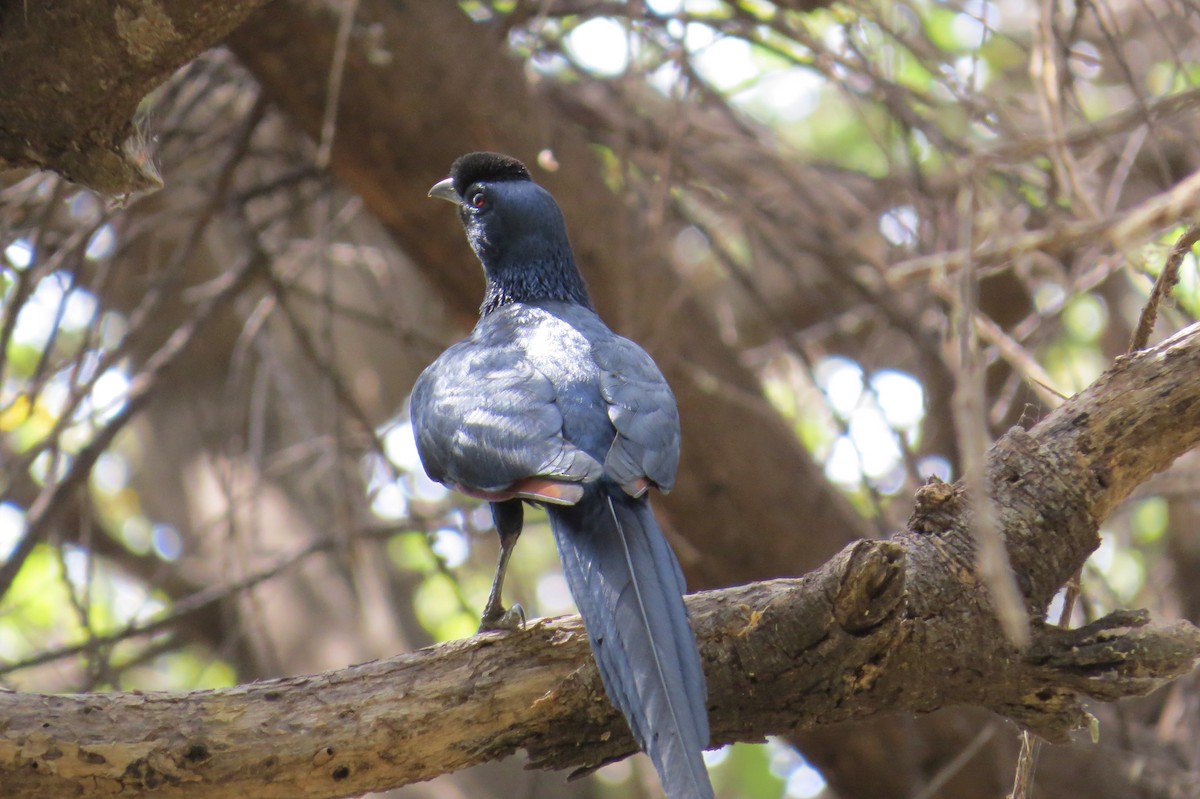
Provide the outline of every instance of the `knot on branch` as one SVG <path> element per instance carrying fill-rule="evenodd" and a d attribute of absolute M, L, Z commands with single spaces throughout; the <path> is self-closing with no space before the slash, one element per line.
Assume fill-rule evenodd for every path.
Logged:
<path fill-rule="evenodd" d="M 1012 428 L 992 447 L 987 462 L 988 503 L 1000 529 L 1019 588 L 1033 617 L 1041 617 L 1054 595 L 1099 544 L 1097 516 L 1093 513 L 1093 489 L 1105 481 L 1096 469 L 1083 469 L 1076 447 L 1064 439 L 1042 440 L 1019 428 Z M 973 505 L 979 498 L 968 495 L 962 483 L 948 484 L 933 476 L 916 493 L 914 510 L 908 522 L 908 531 L 921 536 L 937 536 L 952 544 L 952 551 L 966 563 L 974 563 Z M 1051 537 L 1062 545 L 1048 549 L 1044 542 Z M 1080 425 L 1069 422 L 1065 427 L 1073 436 Z"/>
<path fill-rule="evenodd" d="M 931 475 L 923 486 L 917 490 L 914 500 L 914 509 L 908 521 L 907 528 L 917 533 L 932 534 L 950 529 L 957 520 L 963 509 L 962 504 L 963 489 L 960 485 L 947 483 L 939 478 Z"/>
<path fill-rule="evenodd" d="M 838 591 L 834 601 L 834 615 L 839 625 L 848 633 L 859 635 L 867 632 L 889 618 L 904 597 L 905 573 L 904 548 L 898 544 L 886 541 L 862 541 L 854 544 L 845 564 Z"/>

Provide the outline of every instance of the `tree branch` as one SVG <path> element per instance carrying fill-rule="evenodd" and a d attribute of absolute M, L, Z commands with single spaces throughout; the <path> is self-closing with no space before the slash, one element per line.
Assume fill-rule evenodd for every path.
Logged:
<path fill-rule="evenodd" d="M 517 635 L 488 634 L 330 673 L 268 681 L 215 692 L 58 695 L 0 694 L 7 729 L 0 739 L 0 776 L 13 795 L 142 796 L 153 790 L 186 797 L 336 797 L 396 787 L 527 749 L 536 767 L 587 768 L 634 752 L 633 740 L 604 696 L 578 617 L 538 621 Z M 914 691 L 881 696 L 882 670 L 903 671 L 905 681 L 930 670 L 920 664 L 963 660 L 950 641 L 929 650 L 905 633 L 905 548 L 888 542 L 860 542 L 811 575 L 701 594 L 689 598 L 710 676 L 714 743 L 756 739 L 806 726 L 865 717 L 886 711 L 925 711 L 930 690 L 956 701 L 1035 708 L 1042 732 L 1078 726 L 1075 692 L 1107 701 L 1143 693 L 1190 670 L 1200 651 L 1200 632 L 1187 624 L 1149 627 L 1144 613 L 1117 613 L 1081 630 L 1043 629 L 1026 659 L 1013 659 L 998 673 L 962 676 L 936 686 L 919 678 Z M 949 618 L 924 624 L 928 630 L 955 623 Z"/>
<path fill-rule="evenodd" d="M 161 187 L 161 181 L 133 118 L 142 99 L 179 67 L 218 42 L 266 0 L 138 0 L 116 4 L 71 0 L 62 3 L 0 3 L 0 130 L 0 168 L 49 168 L 72 180 L 111 196 Z"/>
<path fill-rule="evenodd" d="M 604 695 L 578 618 L 537 621 L 521 633 L 484 635 L 326 674 L 269 681 L 220 691 L 62 696 L 0 693 L 0 779 L 13 795 L 226 797 L 336 797 L 395 787 L 526 749 L 534 766 L 587 769 L 635 750 L 630 736 Z M 1007 716 L 1057 742 L 1088 722 L 1080 697 L 1109 701 L 1146 692 L 1191 670 L 1200 653 L 1200 631 L 1186 622 L 1152 626 L 1144 612 L 1119 611 L 1076 631 L 1035 624 L 1032 645 L 1022 654 L 1008 645 L 975 573 L 968 503 L 960 487 L 934 481 L 919 492 L 909 529 L 890 541 L 860 541 L 803 579 L 766 582 L 689 597 L 709 680 L 714 745 L 896 711 L 921 713 L 957 704 L 981 705 Z M 1198 324 L 1157 346 L 1119 360 L 1105 375 L 1029 432 L 1013 430 L 990 451 L 987 479 L 1032 618 L 1041 618 L 1052 595 L 1096 546 L 1098 524 L 1133 488 L 1200 441 L 1200 329 Z"/>

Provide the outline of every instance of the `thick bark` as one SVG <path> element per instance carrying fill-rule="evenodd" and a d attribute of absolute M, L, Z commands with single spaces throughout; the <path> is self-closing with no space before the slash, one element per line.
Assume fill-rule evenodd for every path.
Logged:
<path fill-rule="evenodd" d="M 141 100 L 170 74 L 199 53 L 217 43 L 266 0 L 126 0 L 116 3 L 98 3 L 93 0 L 71 0 L 62 3 L 13 2 L 0 5 L 0 168 L 49 168 L 79 183 L 111 195 L 134 193 L 162 185 L 141 133 L 135 129 L 134 115 Z"/>
<path fill-rule="evenodd" d="M 11 796 L 160 796 L 335 797 L 391 788 L 527 750 L 535 767 L 586 769 L 633 752 L 633 740 L 604 695 L 578 617 L 536 622 L 519 634 L 481 636 L 334 672 L 206 692 L 52 695 L 1 694 L 7 729 L 0 738 L 0 778 Z M 893 711 L 919 712 L 954 703 L 979 703 L 1014 712 L 1044 735 L 1060 740 L 1086 720 L 1075 699 L 1079 693 L 1107 701 L 1146 692 L 1190 670 L 1200 651 L 1200 631 L 1185 622 L 1165 627 L 1145 626 L 1144 613 L 1120 612 L 1078 631 L 1041 630 L 1029 655 L 984 660 L 961 648 L 954 615 L 912 620 L 913 595 L 905 586 L 907 547 L 885 542 L 859 542 L 812 575 L 695 595 L 689 601 L 708 668 L 714 745 Z"/>
<path fill-rule="evenodd" d="M 173 796 L 336 797 L 405 784 L 526 749 L 537 766 L 586 769 L 633 751 L 633 742 L 603 693 L 578 619 L 539 621 L 517 635 L 484 635 L 349 669 L 210 692 L 55 696 L 0 694 L 6 726 L 0 737 L 0 776 L 12 795 L 169 795 Z M 1035 624 L 1033 645 L 1019 654 L 1002 635 L 974 569 L 969 507 L 959 486 L 934 482 L 922 489 L 908 529 L 891 541 L 858 542 L 807 577 L 704 593 L 689 600 L 709 677 L 714 744 L 899 711 L 922 713 L 962 703 L 990 708 L 1057 742 L 1089 723 L 1080 697 L 1109 701 L 1143 694 L 1191 670 L 1200 653 L 1200 630 L 1185 622 L 1153 627 L 1141 611 L 1120 611 L 1075 631 Z M 1156 347 L 1126 358 L 1031 431 L 1012 430 L 988 455 L 989 485 L 1028 604 L 1036 616 L 1098 543 L 1098 523 L 1137 485 L 1200 441 L 1200 328 L 1199 324 Z"/>

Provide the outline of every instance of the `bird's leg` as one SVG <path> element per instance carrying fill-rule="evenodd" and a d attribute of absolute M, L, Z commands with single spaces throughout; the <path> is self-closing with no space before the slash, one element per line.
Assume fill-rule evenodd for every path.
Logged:
<path fill-rule="evenodd" d="M 523 524 L 523 502 L 517 498 L 500 502 L 492 502 L 491 507 L 494 523 L 500 539 L 500 551 L 496 572 L 488 599 L 484 609 L 479 630 L 515 630 L 524 626 L 525 619 L 523 610 L 519 604 L 515 604 L 507 610 L 503 607 L 501 598 L 503 585 L 509 559 L 522 530 Z"/>

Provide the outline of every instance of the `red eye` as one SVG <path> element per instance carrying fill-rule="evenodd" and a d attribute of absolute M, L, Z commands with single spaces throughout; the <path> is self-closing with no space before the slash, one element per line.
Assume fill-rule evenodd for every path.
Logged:
<path fill-rule="evenodd" d="M 483 192 L 477 192 L 470 198 L 470 204 L 477 209 L 482 209 L 486 204 L 486 198 Z"/>

